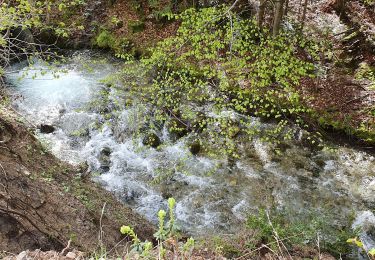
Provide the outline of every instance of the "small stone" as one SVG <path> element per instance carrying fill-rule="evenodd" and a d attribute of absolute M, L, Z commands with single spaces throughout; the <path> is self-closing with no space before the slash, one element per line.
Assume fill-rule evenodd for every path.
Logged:
<path fill-rule="evenodd" d="M 30 176 L 31 174 L 28 170 L 24 170 L 24 174 L 27 176 Z"/>
<path fill-rule="evenodd" d="M 105 147 L 101 150 L 101 154 L 105 155 L 106 156 L 110 156 L 112 151 L 111 150 L 109 147 Z"/>
<path fill-rule="evenodd" d="M 67 258 L 74 259 L 77 257 L 75 253 L 71 252 L 68 252 L 66 255 Z"/>

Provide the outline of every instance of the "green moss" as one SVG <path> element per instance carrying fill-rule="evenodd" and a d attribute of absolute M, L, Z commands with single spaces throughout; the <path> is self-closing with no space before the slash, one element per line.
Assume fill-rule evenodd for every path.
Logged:
<path fill-rule="evenodd" d="M 98 35 L 95 40 L 96 45 L 101 48 L 107 48 L 112 49 L 115 47 L 116 43 L 116 39 L 109 31 L 105 30 L 102 30 Z"/>
<path fill-rule="evenodd" d="M 371 89 L 375 90 L 375 68 L 364 62 L 365 63 L 361 63 L 358 69 L 357 69 L 355 77 L 358 79 L 366 79 L 370 81 L 371 82 L 370 87 Z"/>
<path fill-rule="evenodd" d="M 241 241 L 237 241 L 233 239 L 225 239 L 221 237 L 214 237 L 213 240 L 213 246 L 219 254 L 221 254 L 230 259 L 233 259 L 238 257 L 241 256 L 242 251 L 239 245 L 240 244 L 239 242 Z"/>
<path fill-rule="evenodd" d="M 108 49 L 112 50 L 115 54 L 116 57 L 121 58 L 127 60 L 132 59 L 137 55 L 137 51 L 133 44 L 129 39 L 122 37 L 117 37 L 107 29 L 102 29 L 97 36 L 94 41 L 94 45 L 98 46 L 99 48 Z"/>
<path fill-rule="evenodd" d="M 134 21 L 129 21 L 128 23 L 128 27 L 131 32 L 134 33 L 140 32 L 144 30 L 145 28 L 145 23 L 142 21 L 136 20 Z"/>
<path fill-rule="evenodd" d="M 360 128 L 355 130 L 355 135 L 367 143 L 371 144 L 375 144 L 375 129 L 369 129 L 371 128 L 364 126 L 366 125 L 362 125 Z"/>

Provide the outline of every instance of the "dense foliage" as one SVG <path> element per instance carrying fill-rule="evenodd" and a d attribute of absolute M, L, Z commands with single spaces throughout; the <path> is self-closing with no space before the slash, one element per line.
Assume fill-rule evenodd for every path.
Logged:
<path fill-rule="evenodd" d="M 181 21 L 177 35 L 161 42 L 151 51 L 152 55 L 141 60 L 143 77 L 153 78 L 152 82 L 133 81 L 134 89 L 142 104 L 151 105 L 152 115 L 161 126 L 166 121 L 171 132 L 176 132 L 182 135 L 189 131 L 204 137 L 212 147 L 222 149 L 234 156 L 236 148 L 234 137 L 241 136 L 253 137 L 261 130 L 256 127 L 253 116 L 276 120 L 278 125 L 267 130 L 262 137 L 268 140 L 273 137 L 290 138 L 291 132 L 286 130 L 290 119 L 302 125 L 302 115 L 310 112 L 301 101 L 301 96 L 295 87 L 301 78 L 312 76 L 315 68 L 311 62 L 306 61 L 307 53 L 302 48 L 309 50 L 308 43 L 300 38 L 296 32 L 290 31 L 275 37 L 270 36 L 268 31 L 260 30 L 254 21 L 241 18 L 224 6 L 198 10 L 190 9 L 175 17 Z M 124 73 L 129 76 L 129 68 Z M 139 68 L 135 73 L 139 74 Z"/>
<path fill-rule="evenodd" d="M 19 0 L 15 6 L 5 2 L 0 5 L 0 64 L 3 68 L 8 65 L 12 56 L 19 54 L 18 48 L 19 50 L 22 45 L 24 49 L 19 53 L 31 54 L 29 49 L 25 45 L 23 39 L 18 39 L 12 35 L 12 31 L 19 27 L 23 30 L 34 28 L 38 28 L 42 26 L 42 23 L 40 15 L 42 12 L 40 8 L 41 3 L 34 5 L 32 5 L 29 1 Z M 0 66 L 0 77 L 3 73 L 3 70 Z"/>

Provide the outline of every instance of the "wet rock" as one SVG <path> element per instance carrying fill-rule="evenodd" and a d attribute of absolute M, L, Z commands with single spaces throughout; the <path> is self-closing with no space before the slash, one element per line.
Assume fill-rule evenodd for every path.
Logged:
<path fill-rule="evenodd" d="M 88 171 L 89 167 L 89 166 L 87 162 L 82 162 L 84 163 L 80 163 L 78 166 L 78 171 L 80 172 L 84 172 Z"/>
<path fill-rule="evenodd" d="M 110 148 L 108 147 L 106 147 L 102 149 L 99 156 L 100 168 L 103 172 L 108 172 L 110 168 L 111 162 L 110 156 L 112 152 Z"/>
<path fill-rule="evenodd" d="M 189 145 L 189 149 L 192 154 L 195 155 L 199 153 L 201 149 L 201 144 L 199 140 L 196 140 L 192 141 Z"/>
<path fill-rule="evenodd" d="M 287 142 L 282 142 L 277 145 L 277 149 L 278 149 L 282 152 L 286 152 L 286 150 L 291 148 L 291 145 L 286 143 Z"/>
<path fill-rule="evenodd" d="M 39 41 L 49 45 L 57 43 L 58 39 L 58 37 L 56 35 L 54 30 L 50 29 L 44 29 L 36 36 L 38 40 Z"/>
<path fill-rule="evenodd" d="M 148 133 L 143 139 L 142 143 L 144 144 L 142 145 L 150 146 L 154 148 L 157 148 L 161 143 L 161 141 L 159 137 L 154 133 Z"/>
<path fill-rule="evenodd" d="M 112 152 L 110 148 L 108 147 L 106 147 L 101 150 L 101 154 L 105 155 L 106 156 L 110 156 L 111 152 Z"/>
<path fill-rule="evenodd" d="M 59 109 L 59 114 L 62 115 L 66 113 L 66 108 L 63 108 Z"/>
<path fill-rule="evenodd" d="M 173 195 L 169 190 L 163 189 L 162 188 L 162 193 L 161 191 L 163 199 L 168 199 L 173 197 Z"/>
<path fill-rule="evenodd" d="M 16 28 L 11 31 L 11 35 L 20 41 L 26 44 L 28 44 L 32 46 L 35 43 L 33 34 L 32 33 L 29 28 L 24 28 L 20 26 Z"/>
<path fill-rule="evenodd" d="M 86 162 L 82 162 L 84 163 L 80 163 L 77 167 L 77 171 L 78 171 L 81 178 L 85 178 L 86 177 L 90 174 L 89 167 L 88 163 Z"/>
<path fill-rule="evenodd" d="M 161 183 L 160 190 L 163 199 L 168 199 L 175 196 L 180 193 L 182 189 L 188 185 L 188 183 L 184 181 L 177 181 L 176 179 L 172 178 L 173 179 L 166 180 Z"/>
<path fill-rule="evenodd" d="M 43 124 L 41 124 L 39 130 L 40 128 L 40 132 L 42 133 L 49 134 L 54 132 L 55 131 L 55 127 L 51 125 Z"/>
<path fill-rule="evenodd" d="M 325 164 L 326 166 L 326 161 L 322 158 L 319 158 L 315 159 L 315 162 L 318 167 L 323 168 L 324 168 Z"/>
<path fill-rule="evenodd" d="M 316 167 L 315 167 L 313 168 L 312 169 L 312 177 L 315 178 L 319 178 L 321 173 L 321 169 L 320 169 Z"/>

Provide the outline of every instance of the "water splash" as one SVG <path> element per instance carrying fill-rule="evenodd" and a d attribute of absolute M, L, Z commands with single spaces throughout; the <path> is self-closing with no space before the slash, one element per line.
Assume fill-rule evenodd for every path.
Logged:
<path fill-rule="evenodd" d="M 70 63 L 61 68 L 68 70 L 58 78 L 51 78 L 51 72 L 40 77 L 44 80 L 17 79 L 25 70 L 9 75 L 8 80 L 13 86 L 8 91 L 15 96 L 23 96 L 12 102 L 16 109 L 28 119 L 38 123 L 50 123 L 58 128 L 53 134 L 39 134 L 39 137 L 49 144 L 50 149 L 57 157 L 75 164 L 86 161 L 96 180 L 122 200 L 149 219 L 156 222 L 156 212 L 162 208 L 167 209 L 167 199 L 172 196 L 177 200 L 176 215 L 179 225 L 186 230 L 194 234 L 226 232 L 234 231 L 249 213 L 254 213 L 261 207 L 274 207 L 303 215 L 313 212 L 320 214 L 327 212 L 335 216 L 335 223 L 345 223 L 353 210 L 365 210 L 374 209 L 375 201 L 375 159 L 366 153 L 340 147 L 335 151 L 312 152 L 307 149 L 291 143 L 289 148 L 281 155 L 275 154 L 273 145 L 256 140 L 243 144 L 242 158 L 234 164 L 228 164 L 226 158 L 212 158 L 192 155 L 187 147 L 189 136 L 173 141 L 165 127 L 159 134 L 164 145 L 157 149 L 149 148 L 142 145 L 142 138 L 132 135 L 136 130 L 135 123 L 146 119 L 137 116 L 142 107 L 123 108 L 109 125 L 101 125 L 103 115 L 94 109 L 91 111 L 79 110 L 96 97 L 96 93 L 105 87 L 98 81 L 116 69 L 109 64 L 94 67 L 93 71 L 89 73 L 81 68 L 78 61 L 84 59 L 89 63 L 96 64 L 91 56 L 83 55 L 83 58 L 74 57 Z M 233 113 L 226 112 L 216 116 L 227 116 L 236 117 Z M 261 124 L 258 120 L 254 119 L 255 124 Z M 269 127 L 265 123 L 259 127 Z M 40 65 L 39 69 L 48 69 Z M 160 175 L 165 176 L 159 180 Z"/>

